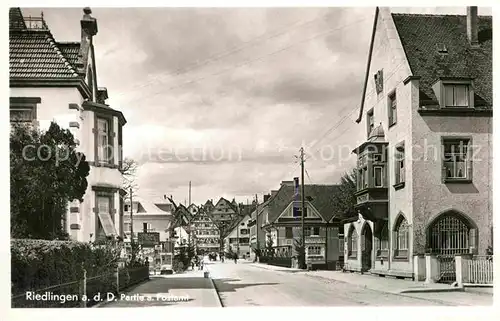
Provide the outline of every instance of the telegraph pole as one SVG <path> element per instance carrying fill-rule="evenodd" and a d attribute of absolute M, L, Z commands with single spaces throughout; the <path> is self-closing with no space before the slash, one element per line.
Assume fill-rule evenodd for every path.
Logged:
<path fill-rule="evenodd" d="M 133 197 L 132 188 L 131 186 L 129 191 L 130 195 L 130 225 L 131 239 L 131 243 L 132 245 L 134 241 L 133 226 Z"/>
<path fill-rule="evenodd" d="M 303 258 L 302 263 L 303 264 L 302 268 L 305 269 L 306 266 L 305 261 L 306 257 L 305 253 L 306 249 L 305 244 L 305 211 L 305 204 L 304 183 L 304 161 L 305 163 L 304 156 L 304 149 L 305 148 L 301 147 L 300 152 L 301 175 L 301 209 L 302 213 L 301 217 L 302 217 L 301 223 L 302 235 L 301 234 L 302 239 L 302 243 L 303 249 L 302 254 Z"/>
<path fill-rule="evenodd" d="M 259 229 L 258 218 L 259 214 L 258 209 L 259 209 L 258 198 L 257 194 L 255 194 L 256 208 L 256 223 L 255 221 L 256 229 L 256 250 L 257 248 L 256 255 L 257 259 L 261 255 L 258 255 L 260 250 L 259 237 Z M 259 260 L 255 260 L 257 261 Z"/>

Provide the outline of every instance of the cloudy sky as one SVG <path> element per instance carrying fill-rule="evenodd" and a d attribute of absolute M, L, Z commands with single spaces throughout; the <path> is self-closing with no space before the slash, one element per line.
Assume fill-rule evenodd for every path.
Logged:
<path fill-rule="evenodd" d="M 362 140 L 364 132 L 354 121 L 360 98 L 375 8 L 263 8 L 245 9 L 145 8 L 139 9 L 93 8 L 93 16 L 98 19 L 99 32 L 95 39 L 98 85 L 108 88 L 110 106 L 122 111 L 128 122 L 124 128 L 124 155 L 141 162 L 138 178 L 140 196 L 159 201 L 165 193 L 182 202 L 188 197 L 188 182 L 192 180 L 192 200 L 198 204 L 221 196 L 245 202 L 279 187 L 280 182 L 301 175 L 295 156 L 303 145 L 308 157 L 306 183 L 336 183 L 342 174 L 355 165 L 350 151 Z M 48 8 L 23 10 L 25 15 L 38 15 L 41 10 L 57 41 L 80 41 L 81 8 L 62 9 Z M 465 14 L 465 8 L 392 8 L 393 12 Z M 479 14 L 491 14 L 491 10 L 480 8 Z"/>

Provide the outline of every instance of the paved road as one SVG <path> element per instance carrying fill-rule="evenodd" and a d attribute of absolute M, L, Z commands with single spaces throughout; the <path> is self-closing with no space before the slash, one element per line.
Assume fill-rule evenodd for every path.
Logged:
<path fill-rule="evenodd" d="M 228 307 L 237 306 L 280 306 L 284 307 L 297 306 L 418 306 L 456 305 L 450 302 L 440 300 L 434 295 L 430 299 L 420 294 L 416 296 L 392 294 L 371 290 L 355 285 L 341 282 L 331 281 L 327 282 L 300 274 L 268 270 L 253 266 L 247 263 L 238 263 L 226 262 L 209 265 L 209 270 L 224 306 Z"/>

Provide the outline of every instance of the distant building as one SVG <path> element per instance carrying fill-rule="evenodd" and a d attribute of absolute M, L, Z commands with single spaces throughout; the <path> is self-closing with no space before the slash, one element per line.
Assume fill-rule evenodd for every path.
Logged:
<path fill-rule="evenodd" d="M 193 216 L 191 223 L 191 230 L 193 237 L 195 241 L 196 247 L 199 254 L 211 253 L 214 252 L 218 253 L 220 249 L 219 230 L 203 207 L 198 207 L 193 204 L 189 208 Z"/>
<path fill-rule="evenodd" d="M 94 39 L 98 31 L 97 20 L 91 16 L 91 9 L 85 8 L 81 21 L 67 26 L 81 29 L 81 42 L 57 42 L 42 15 L 38 17 L 24 17 L 20 8 L 11 8 L 9 14 L 9 66 L 10 88 L 10 121 L 30 123 L 41 129 L 48 129 L 51 121 L 55 121 L 62 129 L 67 129 L 73 134 L 78 145 L 77 151 L 84 153 L 90 165 L 90 172 L 87 178 L 88 186 L 82 202 L 75 200 L 69 204 L 67 213 L 62 222 L 63 229 L 69 233 L 71 239 L 85 242 L 98 240 L 113 236 L 123 236 L 123 203 L 122 196 L 126 193 L 121 189 L 122 177 L 119 169 L 122 165 L 122 127 L 127 123 L 122 113 L 106 104 L 108 93 L 106 88 L 98 86 L 95 53 Z"/>
<path fill-rule="evenodd" d="M 250 215 L 246 215 L 240 219 L 235 222 L 224 239 L 224 246 L 225 252 L 232 252 L 238 254 L 238 257 L 243 258 L 249 258 L 251 250 L 250 249 L 250 230 L 248 226 L 251 220 Z"/>
<path fill-rule="evenodd" d="M 318 268 L 335 269 L 338 262 L 343 261 L 343 240 L 338 238 L 342 233 L 342 225 L 339 218 L 334 215 L 335 209 L 335 202 L 332 196 L 339 187 L 335 185 L 309 185 L 304 185 L 305 200 L 304 228 L 306 261 L 314 265 Z M 295 244 L 301 241 L 302 229 L 302 212 L 301 195 L 298 178 L 293 181 L 283 181 L 279 190 L 271 194 L 263 209 L 263 228 L 266 232 L 266 237 L 261 246 L 266 249 L 271 242 L 275 256 L 289 257 L 297 255 Z"/>
<path fill-rule="evenodd" d="M 258 205 L 254 211 L 250 215 L 250 221 L 248 225 L 250 232 L 250 247 L 251 249 L 250 256 L 253 261 L 255 258 L 255 249 L 264 249 L 266 241 L 266 233 L 262 227 L 263 225 L 263 220 L 262 220 L 265 216 L 265 214 L 262 214 L 267 212 L 268 204 L 271 194 L 266 194 L 268 195 L 264 195 L 263 203 Z"/>
<path fill-rule="evenodd" d="M 426 254 L 435 258 L 440 272 L 437 279 L 446 282 L 455 281 L 454 256 L 461 254 L 486 254 L 487 247 L 492 245 L 492 104 L 492 16 L 477 16 L 477 7 L 467 7 L 467 16 L 442 15 L 393 14 L 386 8 L 376 8 L 375 18 L 359 118 L 360 130 L 366 133 L 366 141 L 353 150 L 358 156 L 357 208 L 360 215 L 345 224 L 347 268 L 356 271 L 369 271 L 373 273 L 422 279 L 426 272 L 426 266 L 423 259 Z"/>

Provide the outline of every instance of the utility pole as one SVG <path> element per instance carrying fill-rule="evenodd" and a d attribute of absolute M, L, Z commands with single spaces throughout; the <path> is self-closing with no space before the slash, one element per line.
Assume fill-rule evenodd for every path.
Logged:
<path fill-rule="evenodd" d="M 304 161 L 305 163 L 304 156 L 304 149 L 305 148 L 301 147 L 300 152 L 301 175 L 301 206 L 302 216 L 301 214 L 302 219 L 301 223 L 302 233 L 302 243 L 303 249 L 302 254 L 303 258 L 302 263 L 303 264 L 302 268 L 305 269 L 306 267 L 305 258 L 306 260 L 305 250 L 306 252 L 305 239 L 305 206 L 304 181 Z"/>
<path fill-rule="evenodd" d="M 131 186 L 129 190 L 130 198 L 130 224 L 131 240 L 131 244 L 135 243 L 134 242 L 133 224 L 133 197 L 132 188 Z"/>
<path fill-rule="evenodd" d="M 260 252 L 259 235 L 259 223 L 258 225 L 259 220 L 258 219 L 259 215 L 258 208 L 259 210 L 258 198 L 257 194 L 255 194 L 256 210 L 256 223 L 255 221 L 256 229 L 256 247 L 257 251 L 256 252 L 256 256 L 257 258 L 260 256 Z M 258 253 L 259 255 L 257 255 Z"/>

